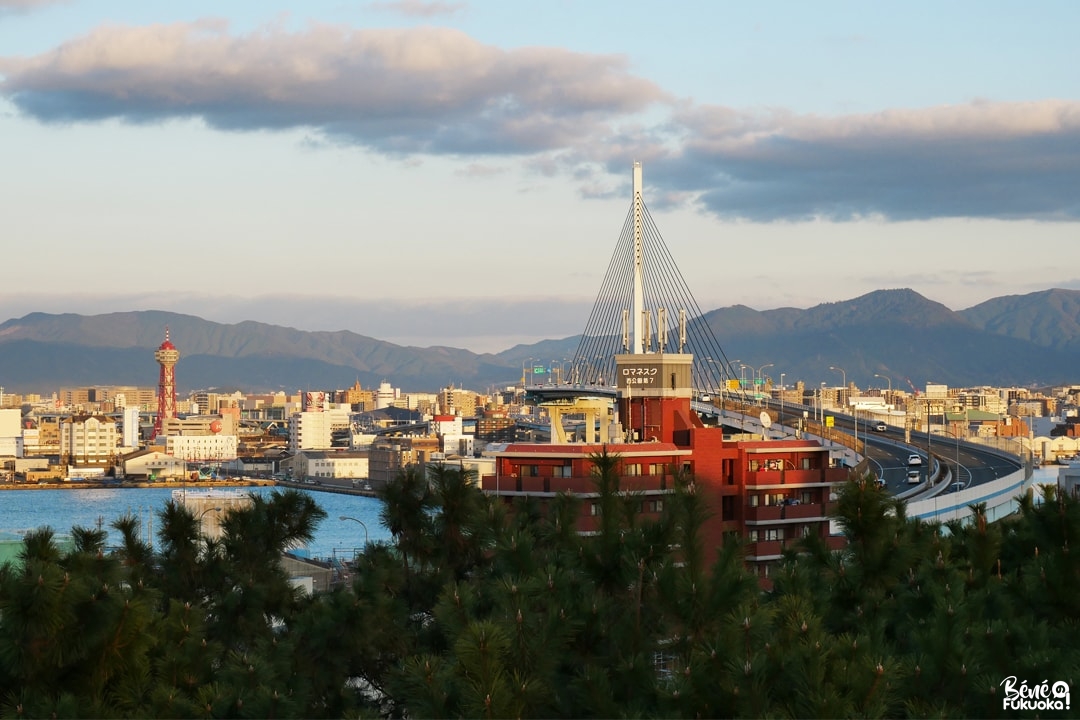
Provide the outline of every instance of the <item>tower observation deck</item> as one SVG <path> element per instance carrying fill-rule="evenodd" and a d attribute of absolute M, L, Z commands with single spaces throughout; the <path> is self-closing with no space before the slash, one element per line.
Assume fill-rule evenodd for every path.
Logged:
<path fill-rule="evenodd" d="M 635 162 L 633 168 L 633 198 L 616 247 L 573 359 L 571 382 L 594 386 L 616 386 L 616 356 L 657 353 L 692 354 L 689 382 L 697 393 L 718 393 L 737 376 L 677 266 L 644 202 L 641 163 Z"/>
<path fill-rule="evenodd" d="M 175 364 L 180 360 L 180 353 L 170 341 L 168 328 L 166 328 L 164 341 L 154 353 L 154 358 L 159 364 L 160 368 L 158 390 L 158 404 L 154 430 L 155 438 L 161 433 L 165 419 L 176 418 Z"/>

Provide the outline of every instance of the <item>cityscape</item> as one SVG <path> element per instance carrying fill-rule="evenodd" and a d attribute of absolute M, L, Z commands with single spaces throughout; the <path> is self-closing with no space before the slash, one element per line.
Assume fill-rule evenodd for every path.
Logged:
<path fill-rule="evenodd" d="M 1080 675 L 1080 277 L 1076 276 L 1080 127 L 1075 35 L 1080 4 L 783 4 L 389 0 L 385 2 L 0 0 L 0 145 L 5 269 L 0 316 L 0 716 L 116 718 L 782 718 L 1071 717 Z"/>

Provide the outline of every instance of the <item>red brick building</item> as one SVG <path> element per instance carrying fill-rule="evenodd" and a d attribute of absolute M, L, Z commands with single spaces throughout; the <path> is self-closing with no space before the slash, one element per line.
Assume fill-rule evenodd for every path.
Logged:
<path fill-rule="evenodd" d="M 617 355 L 617 420 L 608 432 L 609 443 L 511 444 L 496 455 L 496 473 L 482 478 L 483 490 L 508 499 L 526 495 L 543 500 L 568 491 L 584 499 L 578 528 L 585 533 L 596 528 L 591 456 L 604 450 L 620 457 L 620 488 L 641 494 L 644 515 L 661 513 L 665 496 L 672 492 L 675 471 L 688 471 L 713 513 L 705 527 L 703 540 L 711 559 L 727 532 L 737 534 L 747 542 L 747 561 L 764 581 L 783 550 L 807 535 L 817 535 L 836 547 L 842 540 L 829 534 L 833 487 L 847 478 L 847 468 L 831 466 L 828 449 L 815 440 L 724 440 L 723 428 L 706 426 L 691 408 L 690 376 L 692 356 L 683 354 Z"/>

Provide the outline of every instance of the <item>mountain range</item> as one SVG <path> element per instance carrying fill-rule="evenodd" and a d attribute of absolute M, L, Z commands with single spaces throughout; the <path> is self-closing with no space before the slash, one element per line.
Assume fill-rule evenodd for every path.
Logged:
<path fill-rule="evenodd" d="M 32 313 L 0 324 L 0 384 L 12 392 L 50 393 L 62 387 L 122 385 L 157 386 L 159 369 L 152 356 L 167 328 L 182 357 L 176 371 L 178 389 L 240 389 L 248 392 L 346 388 L 358 381 L 367 389 L 385 381 L 409 391 L 434 391 L 449 386 L 481 390 L 520 382 L 523 364 L 535 358 L 572 358 L 580 338 L 576 336 L 517 346 L 499 353 L 478 354 L 454 347 L 406 347 L 350 332 L 313 332 L 255 322 L 220 324 L 189 315 L 158 311 L 137 311 L 94 315 Z M 702 316 L 732 362 L 755 367 L 771 363 L 771 376 L 790 385 L 796 382 L 840 384 L 841 377 L 862 387 L 920 387 L 931 381 L 956 386 L 989 385 L 1045 386 L 1080 382 L 1080 291 L 1059 289 L 995 298 L 961 311 L 952 310 L 907 288 L 877 291 L 846 301 L 822 304 L 806 309 L 784 308 L 762 311 L 739 305 L 709 311 Z"/>

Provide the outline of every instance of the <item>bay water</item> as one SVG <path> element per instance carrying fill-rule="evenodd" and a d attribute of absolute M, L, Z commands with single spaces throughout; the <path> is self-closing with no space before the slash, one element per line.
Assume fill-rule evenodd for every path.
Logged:
<path fill-rule="evenodd" d="M 107 545 L 113 546 L 121 544 L 120 534 L 111 527 L 112 522 L 128 513 L 140 520 L 142 539 L 158 547 L 157 533 L 160 528 L 159 513 L 173 496 L 172 488 L 114 488 L 66 489 L 14 489 L 0 492 L 0 537 L 9 540 L 16 539 L 27 531 L 44 526 L 51 527 L 57 535 L 67 535 L 75 525 L 90 528 L 101 528 L 109 533 Z M 382 504 L 378 499 L 364 496 L 300 490 L 312 496 L 328 516 L 316 527 L 314 539 L 306 547 L 296 549 L 297 554 L 315 558 L 349 558 L 364 547 L 365 541 L 389 541 L 390 533 L 380 524 L 379 515 Z M 270 494 L 274 487 L 243 487 L 233 491 L 243 493 Z M 356 520 L 339 520 L 342 515 Z"/>

